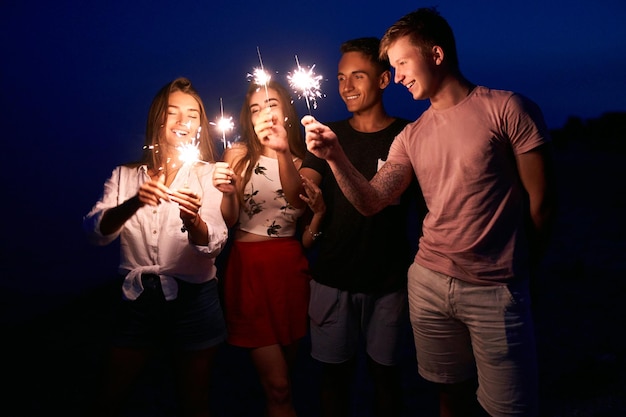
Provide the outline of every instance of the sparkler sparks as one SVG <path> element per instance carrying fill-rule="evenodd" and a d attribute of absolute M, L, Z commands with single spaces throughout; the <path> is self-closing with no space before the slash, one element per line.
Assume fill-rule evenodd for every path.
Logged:
<path fill-rule="evenodd" d="M 192 137 L 190 142 L 178 145 L 176 149 L 179 153 L 178 158 L 182 163 L 183 165 L 192 165 L 197 162 L 207 163 L 201 159 L 201 155 L 199 147 L 201 128 L 199 125 L 196 135 Z M 142 149 L 145 151 L 147 150 L 155 153 L 159 153 L 159 144 L 153 145 L 144 145 Z M 191 125 L 191 120 L 186 123 L 181 124 L 189 128 Z M 176 137 L 182 137 L 185 135 L 180 132 L 176 132 Z M 164 164 L 170 164 L 171 160 L 168 156 Z M 162 166 L 157 169 L 163 173 L 165 170 L 164 166 Z M 176 168 L 177 164 L 172 162 L 171 168 Z"/>
<path fill-rule="evenodd" d="M 231 131 L 234 127 L 234 124 L 231 117 L 226 118 L 224 117 L 223 104 L 222 98 L 220 98 L 220 107 L 221 115 L 220 119 L 215 122 L 210 122 L 210 124 L 216 126 L 218 130 L 222 133 L 222 137 L 224 149 L 225 151 L 227 147 L 226 134 L 227 131 Z"/>
<path fill-rule="evenodd" d="M 262 67 L 260 68 L 255 68 L 252 74 L 248 74 L 248 77 L 251 78 L 254 83 L 255 84 L 259 86 L 264 86 L 266 89 L 271 77 L 269 73 L 267 73 Z"/>
<path fill-rule="evenodd" d="M 180 145 L 176 148 L 179 152 L 179 160 L 184 164 L 191 164 L 200 160 L 200 153 L 197 142 L 196 144 L 193 140 L 192 143 L 188 143 Z"/>
<path fill-rule="evenodd" d="M 191 142 L 179 145 L 176 149 L 179 151 L 179 160 L 185 164 L 191 164 L 196 161 L 200 159 L 199 143 L 199 139 L 201 130 L 201 126 L 199 126 L 195 137 L 192 137 Z M 176 136 L 180 138 L 185 136 L 186 132 L 175 131 Z M 181 125 L 187 127 L 187 129 L 191 129 L 191 119 L 186 123 L 181 123 Z"/>
<path fill-rule="evenodd" d="M 205 162 L 201 160 L 201 156 L 199 148 L 199 141 L 201 130 L 201 126 L 199 126 L 195 137 L 192 137 L 191 143 L 185 143 L 180 145 L 176 148 L 179 152 L 179 159 L 183 164 L 183 166 L 188 165 L 189 167 L 187 178 L 185 185 L 187 185 L 191 172 L 191 168 L 196 162 L 200 162 L 205 163 Z"/>
<path fill-rule="evenodd" d="M 320 75 L 316 75 L 314 71 L 315 65 L 314 65 L 307 70 L 301 67 L 297 55 L 295 57 L 297 68 L 292 73 L 287 76 L 290 85 L 298 95 L 299 98 L 304 97 L 310 115 L 311 113 L 311 103 L 315 110 L 317 107 L 317 98 L 323 97 L 320 87 L 322 76 Z"/>
<path fill-rule="evenodd" d="M 189 188 L 189 181 L 194 164 L 199 163 L 207 164 L 207 162 L 202 160 L 200 150 L 199 148 L 202 126 L 199 126 L 195 136 L 192 137 L 190 142 L 181 144 L 176 147 L 179 152 L 178 158 L 183 164 L 181 167 L 181 172 L 185 166 L 188 166 L 187 175 L 183 188 Z M 181 228 L 181 232 L 184 233 L 188 230 L 183 220 Z M 189 128 L 191 125 L 191 120 L 185 125 Z"/>
<path fill-rule="evenodd" d="M 264 87 L 266 95 L 266 98 L 269 102 L 268 84 L 271 78 L 270 74 L 265 71 L 263 64 L 259 47 L 257 45 L 257 53 L 259 60 L 260 64 L 260 68 L 255 68 L 252 74 L 248 74 L 248 78 L 252 78 L 253 81 L 256 85 Z"/>

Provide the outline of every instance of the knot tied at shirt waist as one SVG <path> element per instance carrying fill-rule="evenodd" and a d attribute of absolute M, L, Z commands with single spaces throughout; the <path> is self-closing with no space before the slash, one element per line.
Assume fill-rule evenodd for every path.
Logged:
<path fill-rule="evenodd" d="M 122 288 L 124 298 L 128 300 L 136 300 L 144 290 L 144 285 L 142 280 L 142 276 L 150 275 L 159 277 L 161 286 L 165 299 L 169 301 L 177 298 L 178 292 L 178 285 L 176 281 L 173 277 L 159 274 L 160 267 L 157 265 L 151 265 L 149 266 L 144 266 L 133 269 L 126 276 Z"/>

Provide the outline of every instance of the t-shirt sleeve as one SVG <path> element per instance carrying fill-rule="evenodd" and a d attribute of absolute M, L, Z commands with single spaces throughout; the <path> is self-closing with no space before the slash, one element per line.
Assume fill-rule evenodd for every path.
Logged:
<path fill-rule="evenodd" d="M 317 157 L 313 154 L 311 152 L 307 151 L 304 159 L 300 169 L 305 168 L 309 168 L 314 170 L 321 174 L 325 172 L 326 161 L 322 159 Z"/>
<path fill-rule="evenodd" d="M 392 162 L 398 164 L 411 165 L 408 145 L 410 140 L 411 130 L 411 125 L 407 125 L 395 138 L 391 144 L 387 158 L 386 162 Z"/>
<path fill-rule="evenodd" d="M 511 95 L 505 106 L 506 133 L 510 140 L 515 153 L 520 154 L 530 151 L 550 141 L 550 135 L 541 110 L 538 105 L 529 99 L 516 93 Z"/>

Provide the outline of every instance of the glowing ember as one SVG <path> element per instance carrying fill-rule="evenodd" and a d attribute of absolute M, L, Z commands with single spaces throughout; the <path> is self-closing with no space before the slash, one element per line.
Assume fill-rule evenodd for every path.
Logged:
<path fill-rule="evenodd" d="M 296 54 L 295 59 L 296 59 L 297 67 L 292 73 L 287 76 L 290 85 L 298 95 L 299 98 L 305 97 L 306 103 L 310 115 L 311 111 L 311 102 L 314 109 L 317 108 L 317 98 L 323 97 L 320 87 L 322 76 L 320 75 L 316 75 L 314 71 L 315 65 L 307 70 L 301 67 Z"/>
<path fill-rule="evenodd" d="M 210 124 L 216 126 L 218 130 L 222 135 L 223 145 L 225 150 L 227 148 L 226 133 L 227 131 L 231 131 L 234 127 L 234 124 L 231 117 L 226 118 L 224 115 L 222 98 L 220 98 L 220 107 L 221 115 L 220 119 L 215 122 L 210 122 Z"/>
<path fill-rule="evenodd" d="M 260 51 L 259 47 L 257 45 L 257 53 L 259 60 L 260 64 L 260 68 L 255 68 L 252 74 L 248 74 L 248 78 L 252 78 L 253 81 L 256 85 L 264 87 L 265 90 L 266 100 L 269 101 L 269 94 L 267 85 L 272 77 L 264 69 Z"/>
<path fill-rule="evenodd" d="M 201 131 L 201 126 L 199 126 L 195 137 L 193 137 L 190 143 L 181 144 L 176 148 L 179 152 L 179 160 L 185 164 L 192 164 L 200 160 L 199 140 Z M 190 127 L 190 121 L 189 124 Z"/>
<path fill-rule="evenodd" d="M 191 164 L 199 160 L 200 154 L 198 144 L 194 143 L 189 143 L 187 144 L 180 145 L 176 148 L 179 152 L 179 160 L 185 164 Z"/>
<path fill-rule="evenodd" d="M 217 127 L 221 132 L 225 133 L 225 132 L 233 129 L 234 128 L 234 124 L 232 121 L 232 117 L 226 118 L 222 117 L 217 123 Z"/>
<path fill-rule="evenodd" d="M 266 87 L 269 82 L 271 78 L 270 74 L 266 72 L 263 68 L 255 68 L 252 74 L 248 74 L 248 77 L 251 78 L 254 83 L 255 84 L 259 86 L 264 86 Z"/>

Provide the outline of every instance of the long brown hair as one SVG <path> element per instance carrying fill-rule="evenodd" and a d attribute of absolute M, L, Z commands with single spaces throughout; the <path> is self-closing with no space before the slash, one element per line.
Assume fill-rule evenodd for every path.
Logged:
<path fill-rule="evenodd" d="M 159 150 L 160 141 L 165 141 L 162 128 L 166 122 L 170 95 L 175 92 L 179 91 L 191 96 L 197 101 L 200 111 L 200 125 L 199 143 L 200 159 L 207 162 L 214 162 L 216 159 L 216 155 L 214 142 L 209 133 L 210 126 L 202 100 L 198 92 L 192 85 L 191 81 L 184 77 L 180 77 L 163 86 L 157 93 L 152 102 L 149 110 L 146 125 L 144 148 L 144 153 L 142 157 L 141 162 L 145 164 L 151 169 L 159 169 L 165 161 L 162 161 L 162 154 Z"/>
<path fill-rule="evenodd" d="M 245 170 L 241 180 L 244 187 L 249 181 L 257 161 L 262 154 L 263 147 L 254 130 L 254 126 L 252 122 L 252 115 L 250 107 L 250 100 L 252 95 L 264 87 L 251 82 L 247 91 L 244 102 L 241 109 L 239 119 L 242 141 L 246 147 L 246 151 L 242 158 L 235 162 L 233 169 L 237 174 L 241 174 Z M 300 120 L 294 105 L 290 92 L 281 84 L 274 80 L 270 80 L 267 84 L 267 88 L 276 91 L 282 106 L 283 112 L 286 118 L 285 127 L 287 134 L 290 151 L 293 155 L 301 159 L 305 157 L 306 149 L 300 127 Z M 240 188 L 240 199 L 243 199 L 243 187 Z"/>

